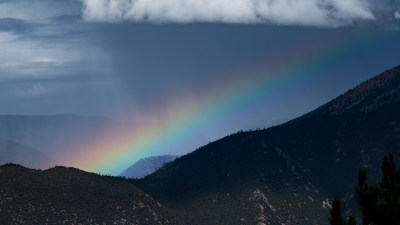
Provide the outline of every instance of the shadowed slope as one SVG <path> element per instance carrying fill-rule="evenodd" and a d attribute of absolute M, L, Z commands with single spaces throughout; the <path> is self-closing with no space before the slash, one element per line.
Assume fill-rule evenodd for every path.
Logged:
<path fill-rule="evenodd" d="M 7 164 L 0 167 L 0 224 L 78 224 L 181 224 L 170 211 L 148 195 L 133 185 L 120 178 L 101 176 L 72 168 L 58 167 L 42 171 L 29 169 L 13 164 Z"/>
<path fill-rule="evenodd" d="M 338 102 L 351 102 L 350 106 L 329 103 L 310 115 L 283 125 L 259 131 L 237 133 L 207 145 L 168 164 L 159 170 L 143 179 L 133 181 L 150 194 L 160 199 L 167 205 L 183 212 L 190 224 L 327 224 L 328 212 L 332 196 L 346 196 L 343 202 L 346 209 L 356 210 L 353 192 L 359 167 L 367 167 L 372 180 L 377 179 L 380 171 L 380 162 L 385 154 L 392 152 L 400 154 L 400 93 L 397 88 L 400 75 L 398 67 L 369 81 L 340 97 Z M 326 112 L 321 110 L 330 105 L 338 105 L 337 110 Z M 388 99 L 384 103 L 379 99 Z M 361 103 L 355 103 L 359 98 Z"/>

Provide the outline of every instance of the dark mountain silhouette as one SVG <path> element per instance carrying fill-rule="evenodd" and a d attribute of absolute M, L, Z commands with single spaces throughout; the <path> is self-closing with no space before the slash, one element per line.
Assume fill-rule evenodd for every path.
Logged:
<path fill-rule="evenodd" d="M 0 224 L 182 224 L 175 216 L 174 213 L 132 184 L 120 178 L 106 176 L 102 176 L 72 168 L 58 167 L 42 171 L 29 169 L 13 164 L 7 164 L 0 167 Z"/>
<path fill-rule="evenodd" d="M 384 156 L 390 153 L 400 157 L 400 97 L 399 87 L 400 67 L 398 66 L 362 84 L 310 113 L 282 125 L 263 130 L 236 133 L 209 144 L 193 152 L 166 164 L 158 170 L 142 179 L 125 180 L 121 178 L 101 176 L 71 168 L 59 167 L 43 171 L 33 170 L 10 164 L 0 167 L 0 224 L 16 224 L 23 223 L 44 224 L 48 223 L 119 224 L 179 224 L 182 217 L 185 224 L 286 224 L 327 224 L 333 196 L 344 196 L 341 200 L 345 213 L 358 213 L 353 194 L 359 167 L 367 167 L 369 182 L 376 183 L 380 175 L 380 164 Z M 15 132 L 22 137 L 26 134 Z M 28 136 L 35 135 L 31 130 Z M 15 140 L 8 136 L 8 140 Z"/>
<path fill-rule="evenodd" d="M 149 174 L 153 173 L 155 171 L 160 168 L 166 163 L 171 161 L 178 157 L 179 156 L 173 155 L 164 155 L 162 156 L 154 156 L 141 159 L 135 163 L 119 174 L 121 176 L 133 178 L 142 178 Z"/>
<path fill-rule="evenodd" d="M 370 181 L 378 180 L 380 172 L 380 163 L 384 155 L 392 152 L 400 156 L 400 67 L 398 66 L 362 84 L 312 112 L 291 122 L 264 130 L 236 133 L 209 144 L 168 164 L 143 179 L 131 180 L 148 193 L 166 205 L 179 211 L 185 216 L 187 224 L 328 224 L 328 209 L 333 196 L 345 196 L 342 202 L 346 212 L 358 212 L 353 193 L 359 167 L 367 167 Z"/>

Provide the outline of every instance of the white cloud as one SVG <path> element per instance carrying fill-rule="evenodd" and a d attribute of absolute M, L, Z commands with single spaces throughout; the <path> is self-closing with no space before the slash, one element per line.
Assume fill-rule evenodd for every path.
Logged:
<path fill-rule="evenodd" d="M 400 12 L 398 11 L 396 11 L 394 15 L 394 16 L 396 19 L 400 19 Z"/>
<path fill-rule="evenodd" d="M 155 22 L 155 23 L 172 22 L 180 23 L 201 22 L 247 23 L 266 23 L 320 26 L 337 26 L 346 25 L 356 20 L 370 20 L 375 19 L 366 0 L 254 0 L 144 0 L 82 0 L 83 4 L 83 16 L 86 21 L 97 22 L 140 21 Z"/>

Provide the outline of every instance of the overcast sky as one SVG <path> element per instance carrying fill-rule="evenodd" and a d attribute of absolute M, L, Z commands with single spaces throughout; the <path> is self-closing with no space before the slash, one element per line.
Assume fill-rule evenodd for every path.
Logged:
<path fill-rule="evenodd" d="M 366 79 L 399 64 L 400 40 L 400 1 L 392 0 L 202 0 L 0 0 L 0 114 L 55 114 L 66 113 L 88 115 L 101 115 L 122 120 L 134 120 L 147 113 L 161 114 L 177 103 L 190 99 L 195 105 L 198 97 L 207 98 L 208 89 L 218 89 L 220 85 L 233 79 L 253 79 L 255 74 L 267 76 L 271 68 L 283 68 L 308 57 L 324 55 L 327 61 L 336 47 L 345 46 L 340 54 L 350 56 L 304 72 L 316 75 L 304 81 L 284 86 L 272 96 L 276 99 L 262 99 L 266 102 L 258 108 L 263 114 L 253 119 L 236 117 L 236 124 L 221 131 L 227 133 L 233 130 L 263 127 L 290 119 L 314 108 Z"/>

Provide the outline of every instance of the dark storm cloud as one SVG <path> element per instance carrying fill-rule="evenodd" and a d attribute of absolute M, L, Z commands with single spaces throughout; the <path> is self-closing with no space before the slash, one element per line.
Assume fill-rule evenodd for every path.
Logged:
<path fill-rule="evenodd" d="M 0 32 L 11 32 L 22 35 L 25 34 L 32 33 L 38 25 L 39 24 L 30 23 L 26 21 L 21 19 L 9 18 L 0 18 Z"/>
<path fill-rule="evenodd" d="M 398 24 L 398 21 L 396 21 L 396 12 L 400 10 L 400 1 L 394 0 L 371 0 L 370 5 L 371 3 L 371 9 L 373 13 L 376 18 L 375 24 L 382 26 L 384 26 L 390 24 Z"/>
<path fill-rule="evenodd" d="M 98 39 L 95 25 L 84 23 L 81 17 L 81 2 L 77 0 L 18 0 L 8 1 L 0 0 L 0 15 L 5 18 L 0 18 L 0 103 L 1 107 L 0 114 L 43 114 L 66 113 L 110 115 L 116 114 L 120 107 L 118 104 L 123 100 L 122 89 L 118 84 L 118 80 L 114 79 L 112 69 L 107 55 L 98 44 Z"/>
<path fill-rule="evenodd" d="M 4 0 L 0 2 L 0 15 L 4 18 L 0 18 L 0 32 L 11 32 L 19 37 L 16 37 L 21 40 L 34 39 L 44 42 L 54 39 L 61 39 L 65 36 L 64 41 L 74 35 L 78 34 L 79 32 L 83 33 L 83 26 L 81 18 L 81 4 L 79 0 L 22 0 L 4 1 Z"/>
<path fill-rule="evenodd" d="M 195 97 L 208 88 L 215 88 L 225 80 L 229 81 L 237 76 L 251 76 L 246 69 L 254 67 L 284 66 L 288 59 L 305 55 L 336 40 L 353 39 L 358 30 L 325 28 L 340 25 L 345 26 L 360 23 L 375 23 L 385 16 L 390 17 L 394 20 L 396 7 L 375 7 L 376 3 L 359 0 L 344 1 L 338 0 L 322 1 L 333 3 L 320 9 L 317 3 L 321 0 L 299 1 L 294 4 L 299 8 L 291 8 L 291 0 L 275 1 L 269 16 L 271 22 L 247 24 L 245 19 L 257 20 L 253 11 L 242 13 L 243 8 L 221 8 L 221 12 L 215 11 L 188 11 L 190 15 L 186 15 L 184 11 L 177 13 L 183 17 L 171 18 L 169 14 L 159 14 L 153 10 L 153 5 L 161 4 L 163 9 L 172 9 L 173 4 L 181 2 L 200 2 L 188 0 L 156 0 L 145 4 L 151 8 L 144 7 L 142 12 L 151 11 L 147 20 L 127 12 L 129 7 L 121 14 L 121 5 L 99 4 L 103 3 L 125 3 L 130 1 L 91 0 L 18 0 L 8 1 L 0 0 L 0 15 L 8 17 L 0 20 L 0 74 L 2 103 L 1 113 L 44 113 L 54 112 L 63 113 L 110 114 L 112 107 L 106 107 L 111 104 L 118 108 L 118 104 L 134 109 L 126 114 L 132 115 L 135 110 L 164 104 L 167 101 L 173 101 L 182 96 Z M 229 1 L 212 1 L 212 7 L 222 2 L 234 6 L 247 1 L 242 0 Z M 354 73 L 358 81 L 364 78 L 361 74 L 370 74 L 371 66 Z M 311 13 L 296 23 L 300 10 Z M 397 1 L 385 0 L 384 4 L 398 5 Z M 230 17 L 219 18 L 217 13 L 227 13 Z M 377 66 L 375 72 L 387 68 Z M 310 4 L 311 9 L 299 7 Z M 167 23 L 156 23 L 164 19 Z M 288 119 L 293 115 L 282 115 Z M 358 7 L 353 8 L 348 5 L 353 4 Z M 344 83 L 340 83 L 339 87 L 344 87 Z M 328 95 L 315 95 L 322 96 L 319 100 Z M 334 14 L 328 13 L 337 10 Z M 240 17 L 244 20 L 235 20 Z M 286 26 L 270 25 L 277 24 Z M 279 18 L 281 12 L 283 17 Z"/>
<path fill-rule="evenodd" d="M 54 17 L 51 18 L 51 19 L 53 23 L 68 24 L 75 24 L 81 22 L 81 16 L 80 14 L 76 14 L 74 15 L 62 15 Z"/>

